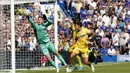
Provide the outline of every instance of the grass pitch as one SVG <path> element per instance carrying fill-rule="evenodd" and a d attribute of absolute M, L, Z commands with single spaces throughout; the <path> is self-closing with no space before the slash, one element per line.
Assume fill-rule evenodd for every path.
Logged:
<path fill-rule="evenodd" d="M 95 66 L 95 70 L 96 70 L 94 73 L 130 73 L 130 62 L 125 62 L 127 63 L 103 63 L 95 65 L 93 66 Z M 26 71 L 22 70 L 24 71 L 18 71 L 15 73 L 56 73 L 56 70 L 24 70 Z M 93 73 L 91 70 L 92 69 L 87 66 L 85 64 L 84 67 L 82 71 L 74 70 L 76 71 L 70 72 L 73 73 Z M 66 73 L 64 66 L 63 68 L 61 68 L 59 73 Z"/>

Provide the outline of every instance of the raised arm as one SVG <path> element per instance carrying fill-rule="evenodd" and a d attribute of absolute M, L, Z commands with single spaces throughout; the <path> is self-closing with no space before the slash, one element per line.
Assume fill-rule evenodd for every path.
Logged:
<path fill-rule="evenodd" d="M 38 26 L 34 21 L 32 16 L 28 16 L 28 19 L 34 29 L 37 29 L 38 27 Z"/>
<path fill-rule="evenodd" d="M 47 22 L 43 24 L 43 25 L 47 27 L 51 25 L 52 23 L 51 19 L 50 21 L 49 19 Z"/>
<path fill-rule="evenodd" d="M 38 25 L 34 22 L 33 17 L 32 18 L 31 14 L 23 14 L 28 20 L 31 24 L 34 29 L 37 29 Z"/>
<path fill-rule="evenodd" d="M 46 15 L 44 13 L 42 16 L 45 22 L 46 20 L 46 23 L 43 23 L 43 26 L 47 27 L 51 25 L 52 23 L 52 21 L 47 19 Z"/>

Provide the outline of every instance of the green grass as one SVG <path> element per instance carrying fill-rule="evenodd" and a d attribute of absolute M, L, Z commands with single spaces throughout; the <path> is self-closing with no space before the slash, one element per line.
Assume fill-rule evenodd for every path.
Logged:
<path fill-rule="evenodd" d="M 130 62 L 126 62 L 128 63 L 104 63 L 95 65 L 95 69 L 96 69 L 95 73 L 130 73 Z M 40 71 L 36 70 L 27 70 L 25 71 L 18 71 L 15 73 L 56 73 L 56 71 L 54 70 L 38 70 Z M 81 71 L 76 70 L 71 73 L 93 73 L 89 67 L 85 65 L 83 70 Z M 66 73 L 65 68 L 61 68 L 60 72 L 58 73 Z"/>

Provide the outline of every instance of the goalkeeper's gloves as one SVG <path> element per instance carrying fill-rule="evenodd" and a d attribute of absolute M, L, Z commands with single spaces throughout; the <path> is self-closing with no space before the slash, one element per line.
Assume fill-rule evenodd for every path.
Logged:
<path fill-rule="evenodd" d="M 45 21 L 49 21 L 48 20 L 45 14 L 42 15 L 42 16 Z"/>
<path fill-rule="evenodd" d="M 53 23 L 53 21 L 52 20 L 48 20 L 45 14 L 42 15 L 42 16 L 45 22 L 46 24 L 46 22 Z"/>

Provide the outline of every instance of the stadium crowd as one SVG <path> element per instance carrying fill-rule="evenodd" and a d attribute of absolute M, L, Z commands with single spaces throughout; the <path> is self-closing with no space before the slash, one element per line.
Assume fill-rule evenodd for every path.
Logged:
<path fill-rule="evenodd" d="M 58 16 L 58 43 L 59 41 L 58 50 L 61 51 L 65 51 L 67 52 L 72 42 L 71 42 L 73 38 L 73 35 L 72 35 L 75 30 L 75 22 L 78 21 L 82 22 L 82 24 L 84 27 L 89 29 L 93 31 L 89 41 L 94 43 L 89 45 L 92 47 L 93 47 L 97 55 L 98 56 L 105 55 L 109 55 L 130 54 L 130 1 L 128 0 L 59 0 L 58 2 L 62 9 L 65 13 L 67 16 L 68 17 L 63 19 L 63 17 L 64 17 L 60 11 L 57 12 Z M 17 49 L 15 50 L 28 50 L 33 51 L 39 49 L 39 45 L 37 43 L 36 37 L 32 28 L 31 27 L 30 23 L 28 22 L 27 18 L 22 15 L 22 10 L 25 10 L 30 12 L 34 17 L 34 21 L 37 22 L 36 20 L 38 17 L 38 16 L 42 14 L 40 5 L 42 4 L 38 3 L 35 3 L 33 4 L 32 3 L 25 5 L 21 6 L 17 6 L 16 12 L 15 15 L 16 41 L 16 45 Z M 48 19 L 54 21 L 54 10 L 52 9 L 46 9 L 44 12 Z M 54 25 L 52 25 L 47 29 L 50 36 L 51 40 L 54 44 Z M 8 40 L 7 44 L 10 45 L 10 24 L 8 24 L 7 26 L 8 31 L 7 32 Z M 10 23 L 10 21 L 8 21 L 6 22 Z"/>
<path fill-rule="evenodd" d="M 71 41 L 72 37 L 70 37 L 70 30 L 74 31 L 73 26 L 75 21 L 79 21 L 82 22 L 82 25 L 87 28 L 91 30 L 93 30 L 92 34 L 90 41 L 94 43 L 92 47 L 94 47 L 96 52 L 101 55 L 115 55 L 124 54 L 128 55 L 130 51 L 129 52 L 130 46 L 130 1 L 126 0 L 59 0 L 60 7 L 61 5 L 64 11 L 66 11 L 66 14 L 71 17 L 72 17 L 73 21 L 68 21 L 71 19 L 66 19 L 65 23 L 64 24 L 59 22 L 59 27 L 58 31 L 61 33 L 59 35 L 63 37 L 59 40 L 62 40 L 63 43 L 59 43 L 61 44 L 61 48 L 67 50 L 65 49 L 69 49 L 70 45 L 69 47 L 70 39 Z M 72 28 L 68 26 L 70 26 L 71 24 Z M 71 23 L 68 23 L 69 22 Z"/>

